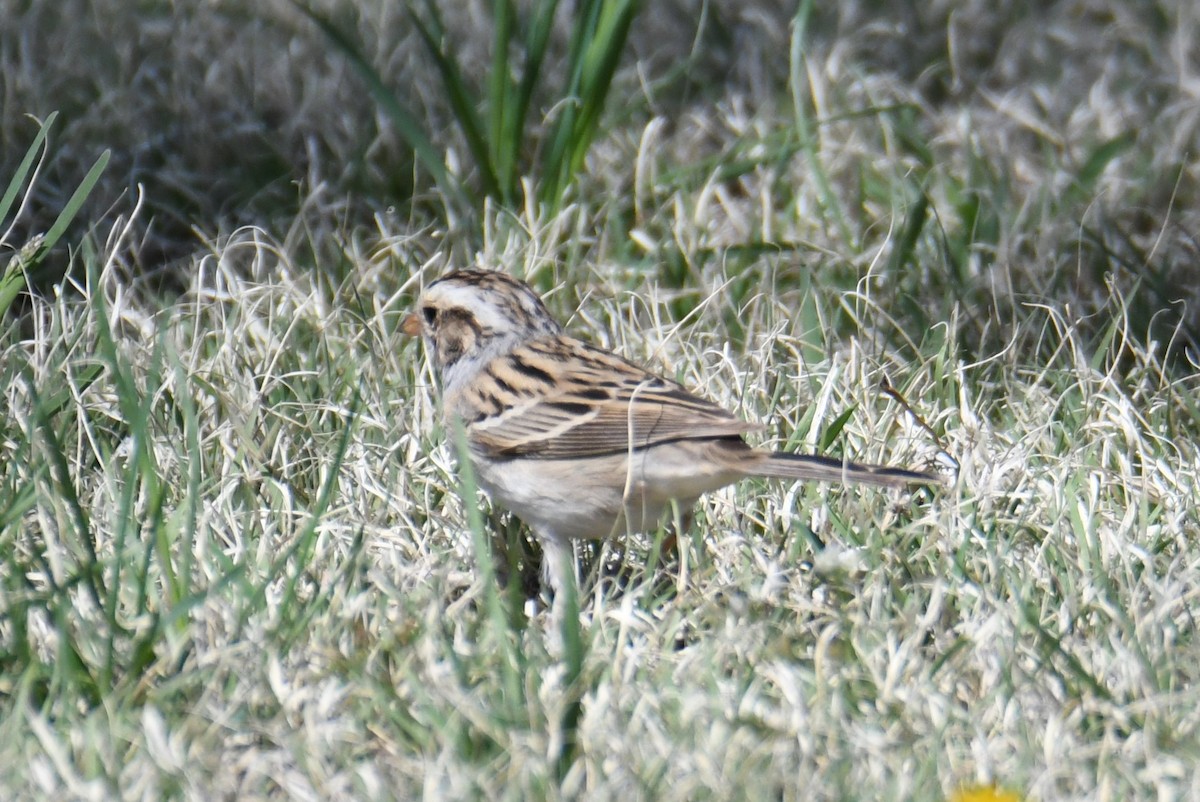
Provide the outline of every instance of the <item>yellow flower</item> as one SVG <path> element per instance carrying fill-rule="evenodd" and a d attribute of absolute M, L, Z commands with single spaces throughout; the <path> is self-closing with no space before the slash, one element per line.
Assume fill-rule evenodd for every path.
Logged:
<path fill-rule="evenodd" d="M 993 787 L 971 787 L 958 790 L 950 796 L 949 802 L 1022 802 L 1020 795 L 1015 792 L 1006 789 Z"/>

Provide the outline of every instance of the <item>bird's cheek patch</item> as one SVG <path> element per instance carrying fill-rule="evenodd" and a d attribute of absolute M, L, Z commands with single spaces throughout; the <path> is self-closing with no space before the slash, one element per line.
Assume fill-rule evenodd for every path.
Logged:
<path fill-rule="evenodd" d="M 455 362 L 466 352 L 470 351 L 475 346 L 475 338 L 469 329 L 460 328 L 453 330 L 440 332 L 437 338 L 436 347 L 440 358 L 446 365 Z"/>

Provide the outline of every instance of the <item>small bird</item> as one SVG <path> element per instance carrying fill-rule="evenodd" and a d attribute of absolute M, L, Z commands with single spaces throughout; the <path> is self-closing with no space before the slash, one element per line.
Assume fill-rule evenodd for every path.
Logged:
<path fill-rule="evenodd" d="M 572 539 L 598 539 L 654 528 L 674 500 L 688 510 L 701 495 L 747 477 L 860 483 L 884 486 L 943 483 L 938 474 L 844 461 L 829 457 L 768 451 L 748 445 L 742 435 L 762 428 L 623 358 L 567 335 L 529 285 L 500 272 L 462 269 L 429 284 L 401 326 L 408 336 L 422 335 L 441 385 L 444 418 L 450 432 L 461 426 L 478 483 L 492 499 L 530 525 L 544 550 L 543 572 L 556 594 L 574 577 Z"/>

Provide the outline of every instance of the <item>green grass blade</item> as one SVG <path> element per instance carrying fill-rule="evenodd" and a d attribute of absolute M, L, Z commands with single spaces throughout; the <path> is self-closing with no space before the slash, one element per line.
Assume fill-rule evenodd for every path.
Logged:
<path fill-rule="evenodd" d="M 516 154 L 513 149 L 516 144 L 507 136 L 509 129 L 508 119 L 514 113 L 515 93 L 509 71 L 509 48 L 517 15 L 512 0 L 495 0 L 493 4 L 493 57 L 489 85 L 488 107 L 489 125 L 489 162 L 492 166 L 503 197 L 511 199 L 514 194 L 513 169 Z"/>
<path fill-rule="evenodd" d="M 502 169 L 501 180 L 515 186 L 520 153 L 522 146 L 522 131 L 526 128 L 534 91 L 542 74 L 542 67 L 559 0 L 544 0 L 539 3 L 529 27 L 525 42 L 523 71 L 513 104 L 513 108 L 506 114 L 506 127 L 502 135 L 508 146 L 508 162 L 497 169 Z"/>
<path fill-rule="evenodd" d="M 72 478 L 66 454 L 51 417 L 46 413 L 32 375 L 27 375 L 35 419 L 43 437 L 49 455 L 50 471 L 57 492 L 66 502 L 77 538 L 86 553 L 80 576 L 89 591 L 95 604 L 101 608 L 107 595 L 91 522 L 83 506 Z"/>
<path fill-rule="evenodd" d="M 187 456 L 188 464 L 186 498 L 182 512 L 183 517 L 179 574 L 187 580 L 192 574 L 196 551 L 199 526 L 202 472 L 203 468 L 198 414 L 191 393 L 184 391 L 176 393 L 176 398 L 184 424 L 184 438 L 187 444 Z M 189 388 L 186 372 L 178 355 L 174 355 L 173 364 L 175 375 L 175 387 L 180 388 Z M 183 600 L 174 598 L 173 606 Z"/>
<path fill-rule="evenodd" d="M 102 175 L 111 155 L 106 149 L 100 156 L 75 190 L 45 235 L 32 240 L 8 261 L 0 278 L 0 316 L 6 314 L 13 301 L 25 286 L 27 271 L 36 265 L 61 238 Z M 33 162 L 42 146 L 57 116 L 57 112 L 50 115 L 39 131 L 16 170 L 0 202 L 0 222 L 6 217 L 27 177 Z"/>
<path fill-rule="evenodd" d="M 24 249 L 9 260 L 0 277 L 0 320 L 4 317 L 12 303 L 26 285 L 25 272 L 31 255 L 40 245 L 39 240 L 33 240 L 31 249 Z"/>
<path fill-rule="evenodd" d="M 103 173 L 111 157 L 111 151 L 105 150 L 98 158 L 72 195 L 46 234 L 40 245 L 36 261 L 57 243 L 77 214 Z"/>
<path fill-rule="evenodd" d="M 486 533 L 482 514 L 477 501 L 477 485 L 464 430 L 459 423 L 451 431 L 459 458 L 460 494 L 466 513 L 485 599 L 486 627 L 503 651 L 501 662 L 504 683 L 509 698 L 515 704 L 524 697 L 524 684 L 522 680 L 525 662 L 522 652 L 516 646 L 514 635 L 514 624 L 499 588 L 495 566 L 495 556 Z"/>
<path fill-rule="evenodd" d="M 1095 190 L 1095 185 L 1109 164 L 1136 143 L 1133 134 L 1123 133 L 1099 144 L 1091 153 L 1080 169 L 1064 194 L 1064 200 L 1069 203 L 1087 201 Z"/>
<path fill-rule="evenodd" d="M 820 160 L 817 148 L 818 141 L 815 122 L 808 116 L 806 99 L 802 96 L 801 88 L 805 83 L 803 79 L 804 45 L 807 24 L 813 8 L 813 0 L 803 0 L 793 19 L 793 32 L 791 40 L 789 74 L 796 128 L 800 135 L 803 150 L 813 173 L 814 182 L 822 207 L 826 213 L 831 215 L 843 241 L 854 248 L 858 247 L 857 238 L 853 235 L 827 174 Z"/>
<path fill-rule="evenodd" d="M 117 635 L 120 631 L 121 592 L 131 585 L 136 588 L 135 610 L 146 610 L 153 553 L 159 554 L 158 563 L 169 604 L 183 595 L 173 566 L 170 545 L 161 541 L 165 531 L 162 522 L 166 493 L 160 469 L 151 447 L 150 422 L 156 390 L 160 385 L 161 364 L 164 341 L 160 339 L 146 368 L 144 393 L 134 379 L 134 369 L 121 354 L 113 334 L 96 259 L 88 262 L 88 283 L 100 354 L 107 365 L 114 384 L 121 416 L 127 429 L 128 457 L 113 538 L 113 555 L 109 593 L 103 608 L 109 625 L 105 660 L 101 667 L 100 686 L 110 688 L 120 671 L 126 668 L 118 651 Z M 146 538 L 140 559 L 131 579 L 126 578 L 126 543 L 144 534 Z M 139 495 L 145 499 L 144 512 L 137 512 Z"/>
<path fill-rule="evenodd" d="M 349 62 L 354 70 L 365 83 L 369 92 L 395 126 L 399 134 L 413 150 L 418 162 L 432 176 L 439 187 L 465 210 L 470 208 L 464 189 L 445 167 L 442 155 L 423 130 L 417 118 L 386 86 L 378 73 L 346 34 L 327 18 L 298 0 L 291 0 L 292 5 L 314 22 L 328 40 Z"/>
<path fill-rule="evenodd" d="M 328 510 L 338 486 L 340 473 L 350 446 L 362 404 L 361 388 L 355 388 L 349 407 L 349 415 L 307 521 L 287 549 L 272 562 L 262 582 L 256 587 L 242 612 L 242 624 L 254 612 L 264 606 L 268 589 L 294 559 L 295 564 L 289 572 L 281 593 L 281 605 L 283 609 L 302 609 L 297 590 L 300 580 L 308 574 L 318 534 L 318 527 Z M 305 618 L 301 614 L 293 618 L 286 618 L 280 625 L 281 632 L 275 633 L 287 638 L 294 637 Z"/>
<path fill-rule="evenodd" d="M 605 4 L 599 19 L 597 30 L 584 55 L 583 83 L 581 89 L 581 111 L 576 123 L 576 130 L 572 140 L 573 147 L 568 165 L 571 176 L 582 168 L 583 160 L 598 128 L 600 118 L 634 16 L 635 6 L 630 0 L 616 4 Z"/>
<path fill-rule="evenodd" d="M 897 273 L 906 266 L 914 263 L 916 248 L 922 232 L 928 219 L 929 199 L 925 192 L 918 189 L 917 196 L 908 211 L 905 222 L 898 240 L 894 242 L 890 256 L 888 268 L 889 272 Z"/>
<path fill-rule="evenodd" d="M 637 6 L 632 0 L 609 2 L 599 0 L 585 6 L 578 16 L 571 40 L 568 59 L 568 81 L 562 94 L 564 101 L 552 130 L 551 141 L 545 160 L 539 200 L 552 208 L 557 205 L 574 175 L 580 168 L 597 130 L 601 112 Z"/>
<path fill-rule="evenodd" d="M 820 452 L 823 453 L 830 449 L 840 435 L 845 426 L 851 418 L 855 410 L 855 406 L 852 405 L 834 419 L 822 435 L 819 445 Z"/>
<path fill-rule="evenodd" d="M 3 532 L 21 520 L 24 515 L 36 505 L 38 496 L 36 487 L 31 481 L 16 488 L 8 495 L 0 509 L 0 532 Z"/>
<path fill-rule="evenodd" d="M 446 94 L 456 120 L 479 171 L 484 193 L 507 201 L 498 185 L 488 146 L 483 133 L 482 122 L 471 98 L 469 89 L 457 63 L 445 48 L 446 36 L 432 3 L 427 3 L 431 20 L 427 24 L 409 5 L 409 16 L 439 71 Z"/>
<path fill-rule="evenodd" d="M 580 88 L 582 81 L 583 53 L 595 27 L 595 21 L 600 9 L 600 2 L 589 2 L 578 11 L 569 46 L 567 80 L 560 94 L 561 100 L 558 115 L 551 130 L 550 145 L 546 152 L 539 198 L 543 204 L 552 203 L 560 197 L 564 178 L 564 166 L 568 159 L 571 138 L 575 130 L 575 120 L 578 114 Z"/>
<path fill-rule="evenodd" d="M 579 746 L 578 728 L 582 718 L 583 668 L 586 652 L 580 621 L 580 607 L 578 589 L 573 581 L 558 591 L 565 597 L 560 602 L 564 607 L 559 623 L 563 647 L 564 686 L 567 699 L 560 724 L 563 734 L 563 743 L 557 761 L 557 773 L 560 781 L 565 778 L 576 758 Z"/>
<path fill-rule="evenodd" d="M 34 162 L 58 115 L 57 111 L 50 114 L 40 128 L 34 139 L 14 172 L 4 193 L 0 198 L 0 223 L 5 220 L 15 200 L 25 183 Z"/>

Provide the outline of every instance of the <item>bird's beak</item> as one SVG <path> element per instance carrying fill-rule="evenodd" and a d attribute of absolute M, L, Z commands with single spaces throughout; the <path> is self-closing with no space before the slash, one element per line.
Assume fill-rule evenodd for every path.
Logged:
<path fill-rule="evenodd" d="M 411 313 L 404 318 L 400 328 L 404 334 L 414 337 L 422 335 L 423 327 L 420 317 L 415 313 Z"/>

